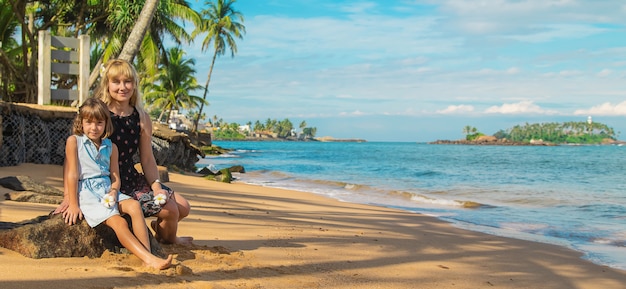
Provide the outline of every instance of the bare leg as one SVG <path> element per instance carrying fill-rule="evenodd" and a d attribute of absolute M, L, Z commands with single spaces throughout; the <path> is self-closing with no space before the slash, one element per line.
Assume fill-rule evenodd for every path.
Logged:
<path fill-rule="evenodd" d="M 176 201 L 178 207 L 179 215 L 179 221 L 188 216 L 190 212 L 191 208 L 189 202 L 181 195 L 177 193 L 174 193 L 174 197 Z"/>
<path fill-rule="evenodd" d="M 119 202 L 119 209 L 121 213 L 128 214 L 131 218 L 132 223 L 133 233 L 136 237 L 143 245 L 148 251 L 151 251 L 150 241 L 149 238 L 149 233 L 145 221 L 141 207 L 136 200 L 129 199 Z"/>
<path fill-rule="evenodd" d="M 170 200 L 164 205 L 162 209 L 157 215 L 157 220 L 151 224 L 156 236 L 157 240 L 163 243 L 190 245 L 193 239 L 192 237 L 177 237 L 178 222 L 189 214 L 190 206 L 186 199 L 185 199 L 180 195 L 174 192 L 174 201 Z"/>
<path fill-rule="evenodd" d="M 119 215 L 115 215 L 106 220 L 105 224 L 113 229 L 122 245 L 143 261 L 146 266 L 162 270 L 171 267 L 172 257 L 170 254 L 167 259 L 163 259 L 151 254 L 151 252 L 147 250 L 129 229 L 126 220 Z"/>

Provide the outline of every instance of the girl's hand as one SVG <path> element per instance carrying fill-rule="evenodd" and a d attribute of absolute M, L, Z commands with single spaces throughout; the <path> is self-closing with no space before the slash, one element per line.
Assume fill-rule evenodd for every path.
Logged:
<path fill-rule="evenodd" d="M 79 219 L 83 220 L 83 214 L 79 207 L 77 206 L 71 206 L 71 205 L 67 207 L 67 208 L 63 213 L 64 222 L 70 225 L 76 224 Z"/>
<path fill-rule="evenodd" d="M 54 210 L 53 215 L 66 212 L 69 206 L 69 198 L 65 196 L 64 197 L 62 203 Z"/>

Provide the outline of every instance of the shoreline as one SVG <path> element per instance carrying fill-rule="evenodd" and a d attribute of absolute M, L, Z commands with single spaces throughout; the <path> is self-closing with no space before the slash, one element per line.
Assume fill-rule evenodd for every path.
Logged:
<path fill-rule="evenodd" d="M 97 259 L 79 258 L 30 259 L 0 247 L 0 275 L 4 288 L 92 288 L 96 287 L 177 288 L 356 288 L 414 288 L 416 283 L 421 288 L 481 288 L 495 286 L 502 288 L 625 288 L 626 271 L 595 264 L 582 258 L 579 252 L 554 245 L 501 237 L 460 229 L 435 217 L 377 206 L 346 203 L 317 194 L 238 183 L 227 184 L 204 180 L 199 177 L 170 173 L 170 181 L 166 184 L 185 196 L 192 205 L 191 215 L 179 224 L 180 235 L 191 235 L 195 238 L 193 247 L 165 245 L 163 249 L 175 254 L 175 267 L 158 273 L 142 268 L 134 256 L 106 255 Z M 0 167 L 0 177 L 23 175 L 62 189 L 62 166 L 22 164 L 15 167 Z M 46 214 L 56 206 L 2 200 L 0 204 L 0 221 L 15 222 Z M 8 189 L 0 188 L 0 193 L 6 193 Z"/>

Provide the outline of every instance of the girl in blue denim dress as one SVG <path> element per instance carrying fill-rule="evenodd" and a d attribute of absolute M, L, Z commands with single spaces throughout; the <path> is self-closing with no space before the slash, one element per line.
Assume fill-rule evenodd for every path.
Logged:
<path fill-rule="evenodd" d="M 128 196 L 119 193 L 120 183 L 117 146 L 107 138 L 113 130 L 107 106 L 101 100 L 94 98 L 89 98 L 81 106 L 73 124 L 73 135 L 69 136 L 66 142 L 65 151 L 66 158 L 64 173 L 64 181 L 66 193 L 69 197 L 69 206 L 63 213 L 64 221 L 70 225 L 75 223 L 83 217 L 92 228 L 102 223 L 113 229 L 121 244 L 143 261 L 146 266 L 159 269 L 167 269 L 171 264 L 172 258 L 171 254 L 167 259 L 159 258 L 151 253 L 148 232 L 139 203 Z M 126 219 L 122 218 L 120 213 L 130 215 L 132 223 L 133 231 L 129 229 Z"/>

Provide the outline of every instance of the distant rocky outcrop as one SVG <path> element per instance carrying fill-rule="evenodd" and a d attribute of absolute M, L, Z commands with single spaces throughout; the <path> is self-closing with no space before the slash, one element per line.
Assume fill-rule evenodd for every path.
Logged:
<path fill-rule="evenodd" d="M 352 138 L 348 138 L 340 139 L 329 136 L 326 136 L 322 137 L 318 137 L 314 139 L 321 142 L 362 142 L 366 142 L 366 140 L 362 139 Z"/>
<path fill-rule="evenodd" d="M 76 108 L 56 106 L 44 106 L 33 104 L 23 104 L 9 103 L 0 101 L 1 124 L 0 131 L 2 138 L 0 145 L 0 166 L 14 166 L 24 163 L 49 164 L 63 164 L 65 142 L 70 133 L 73 119 L 76 115 Z M 199 148 L 192 143 L 188 135 L 171 130 L 166 126 L 154 123 L 152 145 L 154 154 L 158 165 L 177 168 L 186 171 L 195 171 L 195 164 L 204 154 Z"/>
<path fill-rule="evenodd" d="M 442 144 L 465 145 L 489 145 L 512 146 L 553 146 L 556 144 L 545 142 L 539 140 L 528 142 L 520 142 L 512 141 L 505 139 L 498 139 L 494 136 L 480 136 L 473 140 L 437 140 L 428 144 Z"/>

